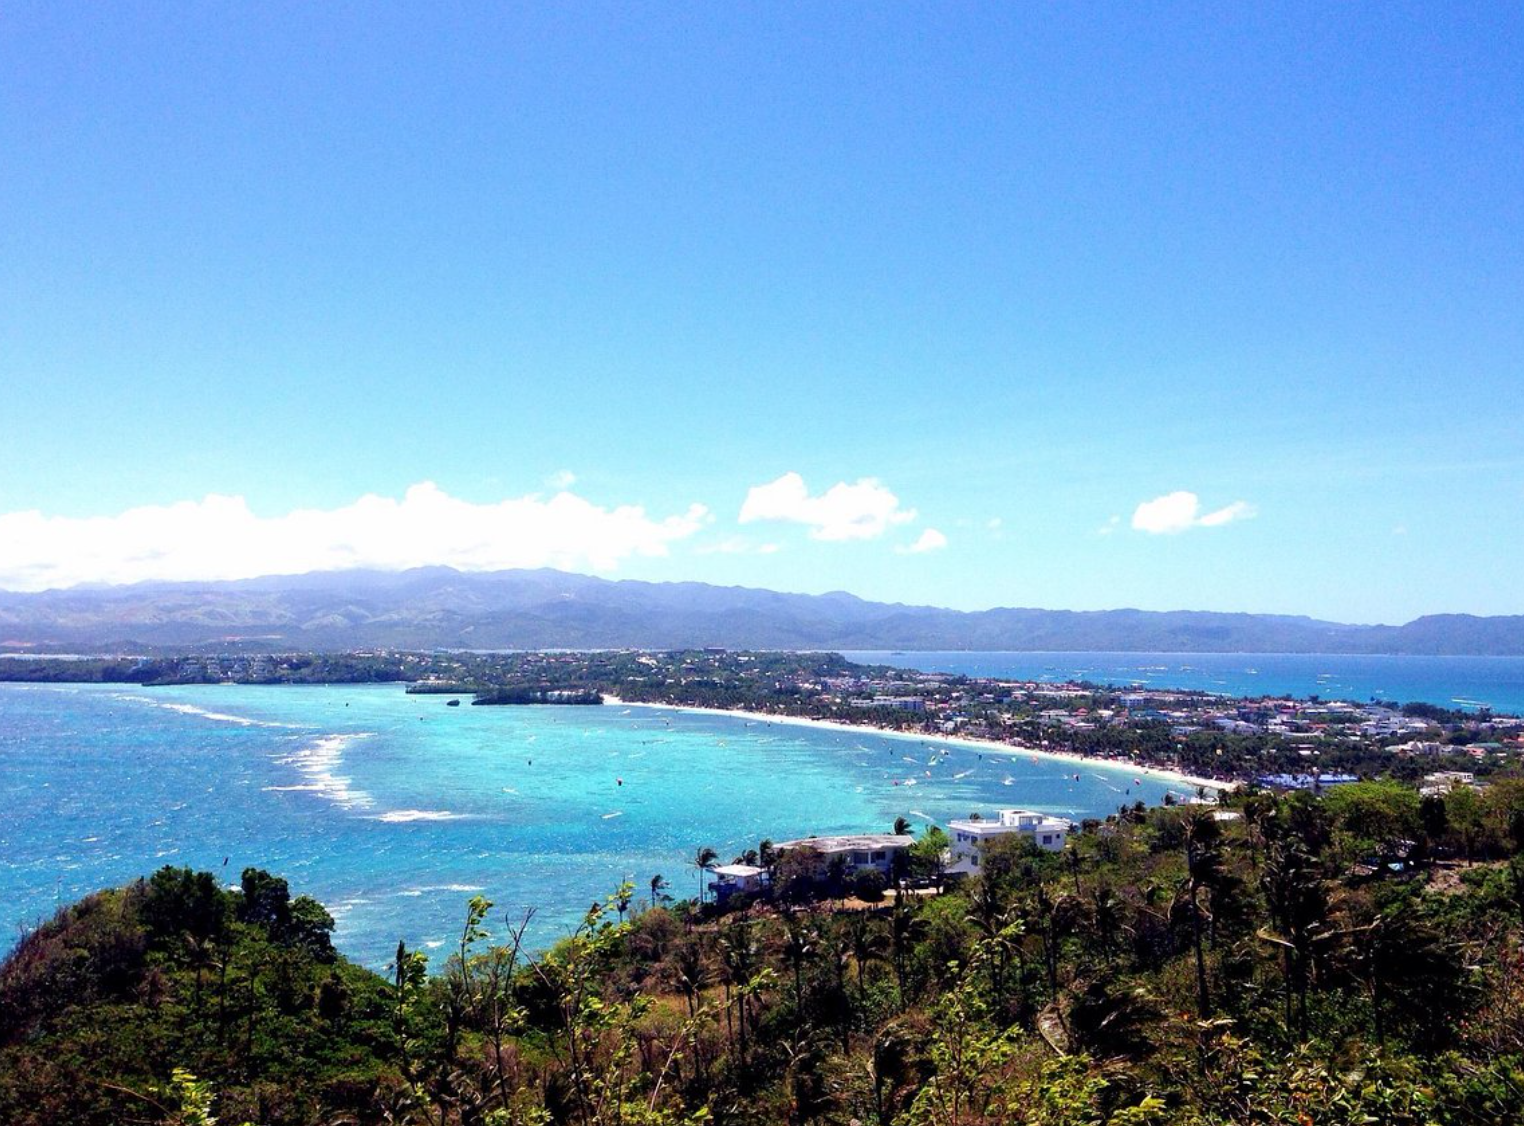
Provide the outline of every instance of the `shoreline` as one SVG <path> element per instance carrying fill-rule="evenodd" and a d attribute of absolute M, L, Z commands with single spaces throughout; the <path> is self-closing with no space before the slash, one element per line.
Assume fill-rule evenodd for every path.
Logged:
<path fill-rule="evenodd" d="M 923 743 L 940 742 L 1017 757 L 1025 755 L 1060 762 L 1090 766 L 1104 766 L 1148 776 L 1190 788 L 1201 787 L 1221 794 L 1237 790 L 1242 783 L 1194 776 L 1173 769 L 1145 764 L 1131 760 L 1118 760 L 1016 745 L 995 740 L 960 736 L 901 731 L 869 725 L 800 716 L 790 716 L 744 710 L 633 701 L 605 694 L 603 700 L 605 705 L 659 709 L 702 715 L 737 718 L 745 720 L 877 735 Z"/>

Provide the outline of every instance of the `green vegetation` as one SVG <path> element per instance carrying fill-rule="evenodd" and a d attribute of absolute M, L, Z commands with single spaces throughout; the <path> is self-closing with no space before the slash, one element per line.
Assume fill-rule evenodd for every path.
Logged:
<path fill-rule="evenodd" d="M 334 924 L 322 906 L 306 896 L 291 897 L 285 881 L 254 869 L 244 871 L 240 891 L 224 891 L 210 874 L 165 867 L 148 880 L 89 896 L 22 940 L 0 969 L 0 1123 L 190 1122 L 207 1093 L 225 1122 L 313 1123 L 346 1112 L 365 1115 L 397 1080 L 388 1061 L 394 1054 L 385 982 L 336 955 L 328 938 Z"/>
<path fill-rule="evenodd" d="M 1434 770 L 1460 769 L 1484 775 L 1517 762 L 1524 749 L 1524 720 L 1411 703 L 1404 706 L 1276 699 L 1232 700 L 1200 692 L 1111 688 L 1093 684 L 1020 683 L 855 664 L 834 653 L 625 650 L 621 651 L 505 653 L 366 651 L 343 654 L 189 654 L 123 659 L 0 658 L 0 680 L 124 682 L 153 686 L 203 684 L 405 683 L 410 694 L 471 696 L 476 704 L 531 705 L 598 704 L 607 695 L 632 703 L 742 710 L 769 715 L 823 719 L 934 737 L 955 735 L 1181 770 L 1192 776 L 1247 780 L 1280 773 L 1387 775 L 1413 781 Z"/>
<path fill-rule="evenodd" d="M 1226 807 L 1138 808 L 1084 828 L 1063 853 L 1044 853 L 1011 836 L 990 845 L 980 877 L 937 895 L 888 895 L 867 911 L 803 904 L 722 915 L 688 902 L 666 907 L 661 875 L 592 906 L 576 933 L 536 957 L 520 946 L 526 919 L 496 919 L 484 898 L 466 904 L 456 951 L 430 975 L 423 956 L 402 946 L 385 977 L 353 966 L 332 951 L 327 913 L 264 872 L 246 870 L 239 891 L 222 890 L 209 874 L 165 868 L 146 881 L 88 898 L 24 939 L 0 970 L 0 1120 L 10 1124 L 152 1122 L 527 1124 L 803 1123 L 923 1126 L 1162 1124 L 1482 1124 L 1524 1120 L 1524 780 L 1423 798 L 1397 782 L 1360 783 L 1316 795 L 1237 794 Z M 906 877 L 931 875 L 934 847 L 922 838 Z M 692 857 L 698 873 L 716 858 L 707 848 Z"/>

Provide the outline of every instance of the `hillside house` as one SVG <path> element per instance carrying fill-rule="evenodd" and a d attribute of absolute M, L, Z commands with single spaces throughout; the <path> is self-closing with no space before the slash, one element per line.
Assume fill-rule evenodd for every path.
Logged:
<path fill-rule="evenodd" d="M 971 819 L 950 821 L 947 832 L 950 840 L 950 856 L 947 872 L 948 876 L 976 875 L 980 867 L 983 851 L 989 841 L 1017 834 L 1027 837 L 1040 848 L 1051 851 L 1062 851 L 1072 824 L 1066 820 L 1030 810 L 1009 809 L 999 811 L 996 820 Z"/>
<path fill-rule="evenodd" d="M 818 856 L 822 874 L 836 862 L 841 864 L 843 877 L 849 879 L 865 869 L 874 869 L 889 878 L 896 865 L 896 858 L 901 857 L 916 841 L 911 835 L 880 834 L 856 834 L 837 836 L 811 837 L 782 842 L 774 846 L 779 855 L 796 850 L 806 850 Z"/>

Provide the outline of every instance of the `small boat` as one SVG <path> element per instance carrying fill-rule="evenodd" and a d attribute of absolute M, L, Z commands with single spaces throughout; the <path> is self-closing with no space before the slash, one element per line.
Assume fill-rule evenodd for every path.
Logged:
<path fill-rule="evenodd" d="M 453 699 L 448 700 L 446 706 L 452 707 L 456 707 L 460 706 L 460 700 L 452 698 Z"/>

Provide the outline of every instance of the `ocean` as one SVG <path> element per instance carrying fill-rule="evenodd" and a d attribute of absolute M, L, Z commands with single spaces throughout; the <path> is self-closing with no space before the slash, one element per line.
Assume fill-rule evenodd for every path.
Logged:
<path fill-rule="evenodd" d="M 1112 685 L 1191 689 L 1234 696 L 1268 695 L 1368 701 L 1424 702 L 1468 711 L 1486 707 L 1496 712 L 1524 715 L 1524 657 L 1452 657 L 1294 654 L 1006 652 L 913 652 L 855 651 L 843 653 L 849 660 L 976 676 L 1050 682 L 1079 679 Z"/>
<path fill-rule="evenodd" d="M 1018 805 L 1073 818 L 1104 815 L 1131 801 L 1160 802 L 1174 785 L 1121 767 L 1074 764 L 941 742 L 639 707 L 449 707 L 441 696 L 408 696 L 400 685 L 307 687 L 193 686 L 166 688 L 0 684 L 0 949 L 60 905 L 170 864 L 212 870 L 234 884 L 245 866 L 264 867 L 325 904 L 338 921 L 334 939 L 343 952 L 375 968 L 384 968 L 400 939 L 441 959 L 456 940 L 468 897 L 479 892 L 496 902 L 495 920 L 536 910 L 529 941 L 542 948 L 569 932 L 588 905 L 630 879 L 644 901 L 653 875 L 662 874 L 678 897 L 697 894 L 696 851 L 712 845 L 726 861 L 762 840 L 841 832 L 888 831 L 898 815 L 917 825 Z"/>

